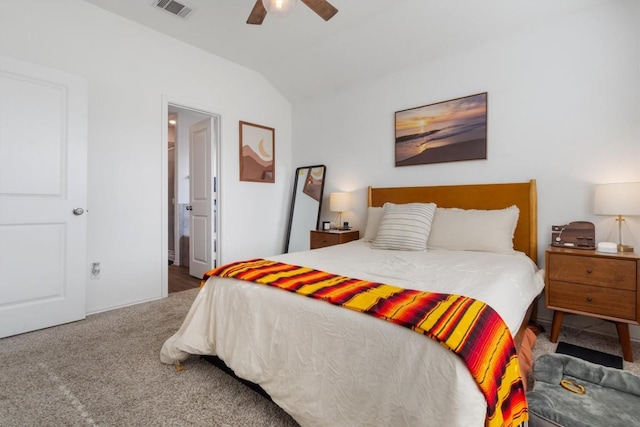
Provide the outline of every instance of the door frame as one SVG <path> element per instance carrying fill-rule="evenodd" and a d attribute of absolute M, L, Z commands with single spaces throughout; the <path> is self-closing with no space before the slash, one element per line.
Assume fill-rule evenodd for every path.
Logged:
<path fill-rule="evenodd" d="M 160 252 L 161 268 L 161 294 L 163 298 L 168 296 L 168 177 L 168 117 L 169 105 L 182 109 L 192 111 L 210 116 L 213 122 L 212 137 L 212 154 L 215 158 L 211 164 L 214 169 L 211 176 L 216 178 L 216 211 L 211 229 L 215 229 L 216 241 L 216 248 L 214 262 L 219 266 L 221 257 L 221 202 L 221 181 L 222 170 L 221 166 L 222 146 L 222 115 L 219 108 L 166 95 L 162 95 L 161 108 L 161 164 L 161 248 Z M 177 164 L 178 155 L 174 158 Z"/>

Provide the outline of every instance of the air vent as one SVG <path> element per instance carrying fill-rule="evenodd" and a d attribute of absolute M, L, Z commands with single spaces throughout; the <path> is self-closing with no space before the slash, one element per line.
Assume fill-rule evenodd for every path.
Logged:
<path fill-rule="evenodd" d="M 192 9 L 176 1 L 172 0 L 155 0 L 154 5 L 170 13 L 182 18 L 186 18 L 192 11 Z"/>

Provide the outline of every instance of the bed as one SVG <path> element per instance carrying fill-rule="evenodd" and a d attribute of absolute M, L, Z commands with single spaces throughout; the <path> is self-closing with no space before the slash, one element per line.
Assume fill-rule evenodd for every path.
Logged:
<path fill-rule="evenodd" d="M 161 362 L 178 363 L 193 355 L 217 355 L 239 377 L 258 385 L 302 426 L 392 425 L 397 426 L 433 425 L 464 426 L 484 425 L 487 411 L 486 401 L 464 363 L 453 353 L 436 342 L 409 329 L 320 301 L 270 287 L 228 278 L 210 277 L 201 289 L 178 332 L 165 342 L 161 351 Z M 337 246 L 270 257 L 271 260 L 410 289 L 466 295 L 485 302 L 501 315 L 517 345 L 522 337 L 534 303 L 544 287 L 543 272 L 537 268 L 536 188 L 533 180 L 523 183 L 388 188 L 370 188 L 367 226 L 363 239 Z M 426 250 L 402 250 L 385 248 L 385 226 L 389 225 L 391 207 L 401 209 L 416 203 L 434 203 L 437 207 L 431 219 Z M 514 209 L 518 212 L 516 229 L 500 226 L 494 229 L 495 217 L 481 218 L 485 213 L 512 218 Z M 504 233 L 506 228 L 513 250 L 505 250 L 492 238 L 482 238 L 483 233 Z M 461 219 L 480 232 L 464 232 L 450 226 Z M 453 239 L 457 245 L 474 240 L 470 248 L 446 247 Z M 443 248 L 435 244 L 445 238 Z"/>

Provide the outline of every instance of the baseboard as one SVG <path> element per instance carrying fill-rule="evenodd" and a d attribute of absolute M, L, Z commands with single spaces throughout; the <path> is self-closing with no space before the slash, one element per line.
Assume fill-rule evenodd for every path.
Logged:
<path fill-rule="evenodd" d="M 155 297 L 137 301 L 129 302 L 111 307 L 103 308 L 88 312 L 86 312 L 86 316 L 97 314 L 114 310 L 118 309 L 146 303 L 166 298 L 166 296 L 158 296 L 160 297 Z"/>

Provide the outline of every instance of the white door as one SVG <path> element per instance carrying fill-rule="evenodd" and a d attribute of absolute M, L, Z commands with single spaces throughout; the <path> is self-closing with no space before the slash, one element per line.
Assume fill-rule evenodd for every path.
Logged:
<path fill-rule="evenodd" d="M 190 171 L 189 194 L 190 216 L 189 267 L 190 275 L 201 278 L 209 270 L 214 267 L 215 253 L 215 234 L 213 228 L 213 209 L 215 201 L 215 196 L 212 179 L 212 153 L 214 152 L 212 144 L 212 117 L 190 125 L 189 150 L 190 161 L 189 165 Z"/>
<path fill-rule="evenodd" d="M 81 77 L 0 56 L 0 338 L 86 318 L 85 287 L 88 274 L 86 270 L 86 221 L 87 93 L 86 81 Z"/>

